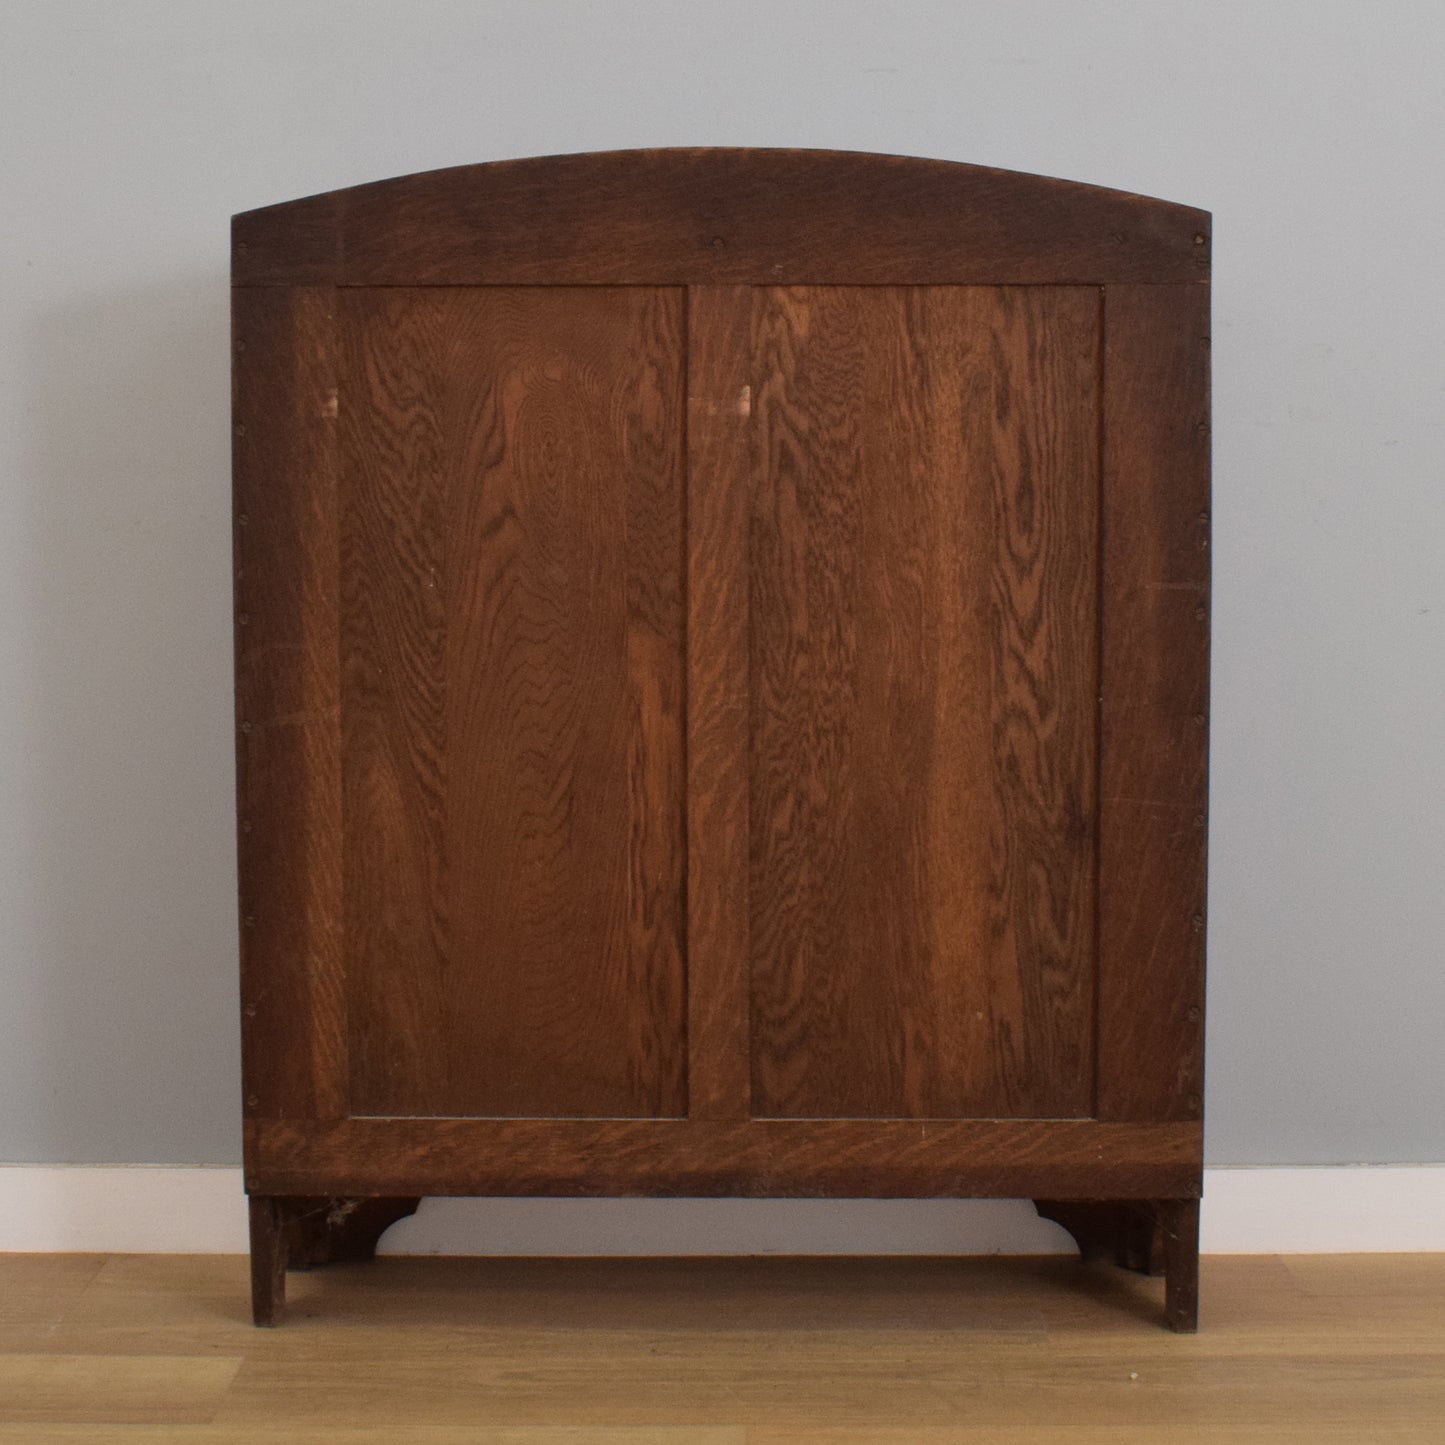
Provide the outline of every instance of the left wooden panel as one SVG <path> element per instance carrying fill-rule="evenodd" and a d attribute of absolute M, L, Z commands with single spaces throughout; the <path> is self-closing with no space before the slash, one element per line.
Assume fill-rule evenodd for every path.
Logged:
<path fill-rule="evenodd" d="M 342 796 L 350 1103 L 357 1115 L 653 1117 L 686 1113 L 683 558 L 685 294 L 676 288 L 383 288 L 340 293 Z"/>
<path fill-rule="evenodd" d="M 237 789 L 244 1095 L 247 1117 L 325 1119 L 345 1118 L 347 1057 L 342 961 L 341 777 L 339 717 L 336 424 L 335 292 L 330 288 L 239 288 L 233 293 L 234 543 L 236 643 Z"/>

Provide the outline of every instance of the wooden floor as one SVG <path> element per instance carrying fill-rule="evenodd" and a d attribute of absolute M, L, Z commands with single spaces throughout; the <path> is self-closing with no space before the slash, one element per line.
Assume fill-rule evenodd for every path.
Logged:
<path fill-rule="evenodd" d="M 0 1440 L 112 1442 L 163 1441 L 533 1445 L 1105 1445 L 1265 1442 L 1445 1442 L 1445 1255 L 1206 1258 L 1199 1336 L 1172 1336 L 1159 1327 L 1162 1283 L 1064 1259 L 385 1260 L 290 1277 L 288 1322 L 270 1332 L 249 1325 L 245 1260 L 234 1256 L 0 1256 Z"/>

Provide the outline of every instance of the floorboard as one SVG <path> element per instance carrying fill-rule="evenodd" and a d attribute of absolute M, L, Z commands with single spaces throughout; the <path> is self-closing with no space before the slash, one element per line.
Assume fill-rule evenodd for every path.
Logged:
<path fill-rule="evenodd" d="M 1173 1336 L 1159 1327 L 1162 1282 L 1056 1257 L 1029 1259 L 427 1259 L 399 1257 L 291 1276 L 286 1324 L 270 1332 L 251 1328 L 245 1259 L 231 1256 L 0 1256 L 0 1441 L 167 1442 L 461 1445 L 1075 1445 L 1434 1442 L 1445 1438 L 1445 1255 L 1206 1257 L 1199 1335 Z"/>

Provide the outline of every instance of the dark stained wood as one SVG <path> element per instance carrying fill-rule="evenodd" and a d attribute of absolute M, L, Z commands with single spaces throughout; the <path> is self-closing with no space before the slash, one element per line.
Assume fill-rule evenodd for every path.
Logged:
<path fill-rule="evenodd" d="M 751 745 L 753 1090 L 756 1113 L 788 1116 L 1088 1116 L 1093 1102 L 1094 799 L 1097 621 L 1098 293 L 1092 290 L 817 288 L 758 293 L 755 371 L 757 450 L 752 569 L 753 676 Z"/>
<path fill-rule="evenodd" d="M 748 528 L 751 487 L 751 289 L 746 287 L 692 287 L 688 293 L 688 692 L 687 696 L 688 848 L 689 1116 L 694 1119 L 745 1119 L 749 1116 L 748 709 L 749 675 L 748 584 Z"/>
<path fill-rule="evenodd" d="M 368 1195 L 400 1193 L 403 1187 L 429 1194 L 894 1197 L 1042 1196 L 1048 1184 L 1064 1196 L 1154 1199 L 1198 1193 L 1201 1127 L 1193 1122 L 1152 1125 L 1107 1125 L 1085 1120 L 981 1120 L 916 1122 L 896 1120 L 763 1120 L 741 1123 L 681 1120 L 353 1119 L 329 1124 L 257 1120 L 248 1125 L 247 1186 L 253 1193 L 325 1193 Z"/>
<path fill-rule="evenodd" d="M 1200 1202 L 1198 1196 L 1160 1201 L 1158 1206 L 1166 1275 L 1165 1317 L 1169 1328 L 1179 1333 L 1196 1333 L 1198 1328 Z"/>
<path fill-rule="evenodd" d="M 299 1196 L 279 1200 L 287 1230 L 287 1269 L 305 1271 L 331 1264 L 373 1260 L 380 1237 L 390 1225 L 415 1213 L 420 1201 L 419 1197 L 346 1198 L 327 1196 Z"/>
<path fill-rule="evenodd" d="M 1167 1271 L 1166 1318 L 1178 1330 L 1197 1321 L 1208 693 L 1208 215 L 1143 197 L 954 163 L 825 152 L 689 150 L 505 161 L 380 182 L 234 217 L 236 646 L 245 1141 L 256 1321 L 279 1318 L 286 1265 L 360 1255 L 421 1194 L 1033 1197 L 1092 1253 Z"/>
<path fill-rule="evenodd" d="M 284 1314 L 287 1270 L 308 1270 L 329 1264 L 373 1260 L 380 1236 L 392 1223 L 415 1212 L 420 1201 L 417 1197 L 348 1199 L 328 1196 L 288 1196 L 252 1192 L 248 1200 L 253 1321 L 258 1327 L 279 1325 Z"/>
<path fill-rule="evenodd" d="M 248 1202 L 250 1258 L 253 1316 L 255 1326 L 269 1327 L 278 1323 L 285 1306 L 285 1278 L 287 1263 L 287 1240 L 284 1220 L 278 1200 L 272 1197 L 252 1194 Z"/>
<path fill-rule="evenodd" d="M 1144 197 L 1055 179 L 945 161 L 845 152 L 748 149 L 680 149 L 597 153 L 495 162 L 400 177 L 246 213 L 235 218 L 233 277 L 242 285 L 334 281 L 342 285 L 612 284 L 1016 284 L 1191 281 L 1206 273 L 1209 225 L 1208 213 Z"/>
<path fill-rule="evenodd" d="M 1109 287 L 1106 306 L 1100 825 L 1099 1050 L 1098 1115 L 1109 1120 L 1197 1119 L 1202 1109 L 1207 774 L 1209 526 L 1208 415 L 1208 293 L 1203 287 Z"/>
<path fill-rule="evenodd" d="M 1075 1237 L 1084 1263 L 1104 1261 L 1141 1273 L 1166 1276 L 1164 1322 L 1175 1332 L 1194 1333 L 1198 1326 L 1199 1242 L 1199 1199 L 1197 1191 L 1185 1198 L 1089 1200 L 1035 1200 L 1039 1215 L 1059 1223 Z"/>
<path fill-rule="evenodd" d="M 447 981 L 451 924 L 447 884 L 447 655 L 448 425 L 442 375 L 447 338 L 438 325 L 444 294 L 430 311 L 409 305 L 406 292 L 344 293 L 340 303 L 340 390 L 346 401 L 339 420 L 341 622 L 345 931 L 351 1110 L 362 1114 L 440 1112 L 452 1079 L 447 1021 L 453 1002 Z"/>
<path fill-rule="evenodd" d="M 345 192 L 339 191 L 232 216 L 232 285 L 321 285 L 334 283 L 340 272 L 341 220 Z"/>
<path fill-rule="evenodd" d="M 1039 1216 L 1060 1224 L 1074 1239 L 1084 1262 L 1107 1261 L 1137 1273 L 1157 1275 L 1164 1273 L 1163 1238 L 1158 1209 L 1154 1202 L 1145 1200 L 1092 1200 L 1076 1201 L 1034 1200 Z"/>
<path fill-rule="evenodd" d="M 365 1114 L 679 1115 L 685 1112 L 683 929 L 682 293 L 665 289 L 347 291 L 344 298 L 343 733 L 347 814 L 348 969 L 354 1111 Z"/>
<path fill-rule="evenodd" d="M 334 290 L 237 291 L 234 298 L 233 486 L 238 845 L 244 1098 L 249 1115 L 321 1119 L 345 1117 L 347 1052 L 342 974 L 341 831 L 339 708 L 335 421 Z"/>

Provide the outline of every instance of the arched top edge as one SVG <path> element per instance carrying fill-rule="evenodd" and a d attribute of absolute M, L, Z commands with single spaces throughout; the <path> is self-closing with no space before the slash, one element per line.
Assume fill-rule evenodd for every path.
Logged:
<path fill-rule="evenodd" d="M 1208 277 L 1210 215 L 1201 209 L 1097 185 L 962 162 L 869 152 L 759 148 L 671 148 L 577 153 L 461 165 L 378 180 L 241 213 L 233 217 L 233 279 L 236 284 L 333 284 L 345 285 L 827 283 L 1199 281 Z"/>
<path fill-rule="evenodd" d="M 1084 182 L 958 161 L 890 153 L 817 148 L 673 147 L 566 153 L 465 164 L 383 178 L 238 213 L 237 219 L 307 209 L 328 210 L 342 197 L 377 195 L 389 187 L 408 188 L 421 184 L 433 184 L 440 188 L 463 188 L 519 172 L 544 173 L 551 168 L 568 177 L 580 163 L 608 169 L 679 160 L 695 166 L 743 164 L 763 170 L 771 167 L 793 176 L 796 167 L 845 165 L 861 179 L 909 171 L 953 178 L 962 183 L 984 180 L 1037 189 L 1041 195 L 1053 196 L 1063 191 L 1089 193 L 1103 200 L 1111 198 L 1129 206 L 1143 205 L 1206 221 L 1210 213 L 1172 201 Z"/>

